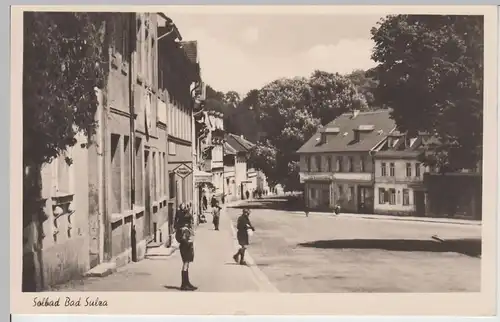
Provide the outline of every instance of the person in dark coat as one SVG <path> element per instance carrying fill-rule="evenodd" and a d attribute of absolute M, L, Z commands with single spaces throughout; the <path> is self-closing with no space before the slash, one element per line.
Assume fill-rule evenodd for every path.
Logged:
<path fill-rule="evenodd" d="M 176 233 L 175 237 L 179 245 L 179 249 L 183 263 L 181 273 L 181 280 L 182 280 L 180 289 L 184 291 L 193 291 L 198 289 L 190 283 L 189 276 L 189 264 L 194 261 L 194 245 L 193 241 L 194 233 L 193 228 L 194 222 L 192 214 L 188 210 L 185 204 L 183 202 L 177 211 L 174 222 L 174 226 Z"/>
<path fill-rule="evenodd" d="M 220 206 L 218 202 L 217 202 L 216 206 L 213 209 L 213 220 L 214 228 L 217 232 L 219 229 L 220 217 L 220 213 L 222 208 Z"/>
<path fill-rule="evenodd" d="M 211 201 L 211 206 L 212 208 L 216 207 L 218 202 L 217 201 L 216 197 L 214 196 L 212 196 Z"/>
<path fill-rule="evenodd" d="M 208 206 L 208 201 L 206 196 L 204 194 L 203 198 L 203 202 L 202 200 L 203 204 L 203 210 L 207 210 Z"/>
<path fill-rule="evenodd" d="M 245 194 L 247 201 L 249 199 L 250 195 L 249 191 L 247 190 Z"/>
<path fill-rule="evenodd" d="M 251 223 L 249 218 L 250 214 L 250 209 L 243 209 L 243 213 L 239 217 L 237 221 L 237 237 L 240 248 L 236 254 L 233 257 L 234 260 L 241 265 L 247 265 L 244 259 L 246 248 L 249 244 L 249 237 L 248 230 L 250 229 L 255 232 L 255 229 Z"/>

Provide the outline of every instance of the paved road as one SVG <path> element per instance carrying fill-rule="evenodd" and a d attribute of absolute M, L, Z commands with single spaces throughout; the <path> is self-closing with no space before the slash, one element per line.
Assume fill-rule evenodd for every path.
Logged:
<path fill-rule="evenodd" d="M 307 218 L 301 212 L 279 211 L 285 206 L 276 200 L 264 200 L 240 206 L 253 208 L 251 218 L 257 230 L 251 241 L 250 252 L 256 263 L 272 283 L 282 292 L 449 292 L 480 291 L 480 258 L 462 253 L 466 250 L 459 248 L 447 249 L 430 237 L 437 234 L 444 238 L 479 238 L 481 227 L 477 225 L 466 225 L 360 218 L 353 216 L 311 215 Z M 234 221 L 242 209 L 228 208 L 228 215 Z"/>

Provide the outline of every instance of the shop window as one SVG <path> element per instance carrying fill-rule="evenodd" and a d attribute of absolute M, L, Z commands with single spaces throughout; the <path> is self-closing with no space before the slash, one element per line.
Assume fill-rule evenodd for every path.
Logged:
<path fill-rule="evenodd" d="M 379 204 L 385 204 L 386 202 L 386 192 L 384 188 L 379 188 Z"/>
<path fill-rule="evenodd" d="M 403 189 L 403 205 L 410 205 L 410 197 L 409 190 L 407 189 Z"/>
<path fill-rule="evenodd" d="M 415 166 L 415 175 L 416 177 L 420 177 L 421 175 L 421 165 L 420 163 L 416 163 Z"/>
<path fill-rule="evenodd" d="M 389 189 L 389 204 L 394 205 L 396 204 L 396 190 L 394 189 Z"/>

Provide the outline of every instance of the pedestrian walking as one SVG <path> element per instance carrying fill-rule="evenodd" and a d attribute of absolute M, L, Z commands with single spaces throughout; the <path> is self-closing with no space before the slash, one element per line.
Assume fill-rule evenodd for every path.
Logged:
<path fill-rule="evenodd" d="M 212 196 L 211 201 L 211 207 L 214 208 L 217 204 L 217 200 L 215 196 Z"/>
<path fill-rule="evenodd" d="M 214 228 L 217 232 L 219 230 L 220 216 L 221 208 L 218 202 L 215 207 L 214 207 L 212 211 L 213 215 L 213 222 Z"/>
<path fill-rule="evenodd" d="M 249 191 L 247 190 L 245 194 L 247 201 L 249 199 L 250 195 Z"/>
<path fill-rule="evenodd" d="M 202 200 L 203 205 L 203 209 L 204 211 L 208 209 L 208 200 L 206 196 L 204 194 L 203 196 L 203 202 Z"/>
<path fill-rule="evenodd" d="M 246 265 L 244 258 L 246 249 L 249 244 L 249 230 L 255 231 L 255 229 L 251 223 L 249 218 L 250 214 L 250 209 L 243 209 L 243 213 L 238 217 L 237 224 L 237 237 L 240 248 L 237 252 L 233 257 L 234 260 L 241 265 Z"/>
<path fill-rule="evenodd" d="M 193 291 L 198 289 L 190 283 L 189 276 L 189 266 L 194 260 L 194 245 L 193 236 L 194 238 L 193 226 L 194 222 L 192 214 L 184 203 L 182 203 L 177 211 L 174 223 L 174 227 L 176 231 L 176 239 L 179 244 L 179 249 L 183 263 L 181 271 L 181 285 L 180 289 L 183 291 Z"/>

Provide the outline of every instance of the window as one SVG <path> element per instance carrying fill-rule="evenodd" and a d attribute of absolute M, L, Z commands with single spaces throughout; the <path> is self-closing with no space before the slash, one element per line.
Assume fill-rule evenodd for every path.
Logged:
<path fill-rule="evenodd" d="M 63 154 L 56 159 L 56 167 L 57 165 L 56 174 L 56 181 L 55 179 L 56 187 L 56 192 L 59 194 L 67 194 L 71 193 L 70 182 L 70 165 L 66 161 L 66 156 L 67 155 Z"/>
<path fill-rule="evenodd" d="M 349 189 L 349 201 L 353 201 L 355 197 L 355 188 L 352 186 L 350 186 Z"/>
<path fill-rule="evenodd" d="M 138 16 L 137 14 L 136 25 L 136 29 L 137 49 L 135 52 L 135 62 L 137 73 L 140 74 L 141 72 L 142 56 L 144 55 L 142 52 L 142 29 L 143 31 L 142 24 L 142 18 L 143 14 L 139 14 Z"/>
<path fill-rule="evenodd" d="M 353 157 L 348 157 L 348 172 L 353 172 Z"/>
<path fill-rule="evenodd" d="M 394 205 L 396 204 L 396 190 L 394 189 L 389 189 L 389 204 Z"/>
<path fill-rule="evenodd" d="M 384 188 L 379 188 L 379 204 L 382 204 L 386 203 L 385 196 L 386 193 Z"/>
<path fill-rule="evenodd" d="M 328 156 L 330 157 L 327 157 L 327 162 L 328 172 L 332 172 L 333 171 L 332 166 L 332 157 Z"/>
<path fill-rule="evenodd" d="M 360 172 L 365 172 L 365 158 L 366 157 L 362 156 L 360 158 Z"/>
<path fill-rule="evenodd" d="M 406 163 L 406 177 L 411 177 L 412 175 L 412 167 L 411 163 Z"/>
<path fill-rule="evenodd" d="M 176 146 L 175 142 L 173 142 L 169 141 L 168 144 L 168 151 L 169 155 L 176 155 Z"/>
<path fill-rule="evenodd" d="M 320 172 L 321 170 L 321 156 L 317 156 L 316 155 L 315 160 L 316 171 Z"/>
<path fill-rule="evenodd" d="M 151 187 L 150 185 L 151 191 L 151 196 L 153 201 L 157 201 L 158 200 L 157 187 L 157 176 L 158 172 L 157 165 L 157 154 L 156 152 L 152 152 L 152 168 Z"/>
<path fill-rule="evenodd" d="M 162 156 L 162 162 L 163 170 L 162 174 L 163 182 L 163 191 L 162 196 L 165 197 L 166 197 L 168 189 L 168 180 L 166 170 L 166 165 L 167 167 L 166 160 L 166 153 L 163 153 Z"/>
<path fill-rule="evenodd" d="M 123 183 L 124 195 L 124 205 L 125 209 L 130 209 L 131 207 L 131 182 L 128 174 L 129 174 L 131 170 L 130 159 L 130 145 L 131 145 L 129 136 L 124 136 L 123 139 L 123 150 L 124 152 L 123 167 L 125 175 L 125 179 Z"/>
<path fill-rule="evenodd" d="M 315 188 L 310 188 L 310 197 L 311 199 L 315 199 L 316 197 L 316 192 Z"/>
<path fill-rule="evenodd" d="M 143 162 L 142 143 L 141 138 L 136 137 L 135 140 L 135 203 L 140 206 L 144 205 L 143 198 Z"/>
<path fill-rule="evenodd" d="M 176 188 L 175 173 L 173 172 L 169 172 L 168 176 L 169 176 L 168 182 L 169 186 L 169 190 L 170 198 L 171 199 L 176 197 Z"/>
<path fill-rule="evenodd" d="M 409 190 L 407 189 L 403 189 L 403 205 L 410 205 L 410 201 Z"/>
<path fill-rule="evenodd" d="M 311 163 L 310 156 L 305 156 L 305 160 L 308 173 L 309 172 L 311 171 Z"/>
<path fill-rule="evenodd" d="M 420 177 L 421 175 L 421 165 L 420 163 L 416 163 L 415 166 L 415 175 L 416 177 Z"/>
<path fill-rule="evenodd" d="M 343 196 L 343 187 L 342 185 L 338 185 L 338 190 L 339 198 L 340 200 Z"/>
<path fill-rule="evenodd" d="M 387 177 L 387 173 L 386 164 L 387 163 L 383 162 L 381 164 L 381 176 L 385 177 L 386 175 Z"/>
<path fill-rule="evenodd" d="M 121 159 L 120 140 L 120 136 L 115 134 L 111 134 L 111 196 L 110 200 L 111 206 L 111 213 L 114 214 L 121 213 L 122 192 L 121 169 L 122 164 Z"/>
<path fill-rule="evenodd" d="M 342 161 L 342 157 L 337 157 L 336 163 L 337 162 L 336 166 L 336 170 L 337 172 L 341 172 L 343 171 L 342 167 L 343 169 Z"/>
<path fill-rule="evenodd" d="M 394 163 L 390 163 L 390 176 L 393 177 L 395 176 L 395 167 Z"/>

